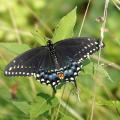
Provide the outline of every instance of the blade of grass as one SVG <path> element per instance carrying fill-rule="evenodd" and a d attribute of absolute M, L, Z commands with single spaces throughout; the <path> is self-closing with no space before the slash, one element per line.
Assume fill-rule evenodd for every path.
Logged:
<path fill-rule="evenodd" d="M 47 32 L 48 32 L 52 35 L 53 35 L 52 30 L 41 20 L 40 19 L 38 16 L 37 14 L 36 16 L 36 14 L 29 6 L 26 1 L 22 0 L 20 0 L 23 4 L 29 11 L 37 20 L 39 23 L 39 24 L 43 26 Z"/>
<path fill-rule="evenodd" d="M 91 0 L 89 0 L 86 10 L 84 15 L 80 29 L 78 36 L 79 36 L 80 38 L 81 34 L 83 27 L 86 17 L 90 4 Z"/>
<path fill-rule="evenodd" d="M 13 15 L 14 11 L 9 4 L 10 4 L 8 1 L 7 8 L 8 6 L 8 11 L 10 16 L 11 22 L 12 20 L 13 27 L 15 31 L 17 40 L 20 45 L 22 43 L 21 38 L 19 32 L 17 28 L 17 25 L 15 20 L 15 16 Z"/>
<path fill-rule="evenodd" d="M 109 2 L 109 0 L 107 0 L 105 1 L 104 14 L 103 15 L 104 21 L 101 27 L 101 34 L 100 32 L 101 36 L 101 44 L 103 42 L 104 36 L 104 31 L 106 23 L 107 15 L 107 10 Z M 95 91 L 92 103 L 92 108 L 90 118 L 90 120 L 93 120 L 94 110 L 96 98 L 95 95 L 96 97 L 96 93 Z M 100 61 L 101 51 L 101 47 L 100 47 L 98 60 L 97 69 L 99 67 Z M 96 89 L 96 84 L 95 87 Z M 93 78 L 94 80 L 94 77 Z"/>

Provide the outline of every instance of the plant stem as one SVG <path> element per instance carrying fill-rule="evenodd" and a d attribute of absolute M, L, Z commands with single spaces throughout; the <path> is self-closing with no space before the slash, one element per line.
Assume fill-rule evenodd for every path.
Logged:
<path fill-rule="evenodd" d="M 51 108 L 51 120 L 55 120 L 55 113 L 56 107 L 52 107 L 54 108 Z M 52 98 L 54 98 L 56 94 L 54 91 L 54 89 L 52 93 Z"/>

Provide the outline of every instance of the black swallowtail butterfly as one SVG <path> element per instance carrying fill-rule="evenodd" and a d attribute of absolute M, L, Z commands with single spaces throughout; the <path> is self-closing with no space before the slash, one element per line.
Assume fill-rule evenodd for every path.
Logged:
<path fill-rule="evenodd" d="M 104 45 L 100 40 L 96 40 L 92 38 L 85 37 L 81 37 L 79 38 L 71 38 L 59 41 L 54 44 L 50 41 L 52 40 L 48 40 L 47 45 L 48 46 L 43 46 L 35 48 L 32 49 L 20 55 L 11 61 L 6 67 L 4 73 L 7 76 L 35 76 L 38 81 L 42 83 L 50 84 L 55 92 L 56 89 L 56 87 L 61 81 L 68 82 L 74 82 L 76 86 L 75 77 L 78 76 L 78 72 L 81 71 L 82 67 L 83 61 L 87 58 L 92 54 L 99 50 L 100 48 L 104 47 Z"/>

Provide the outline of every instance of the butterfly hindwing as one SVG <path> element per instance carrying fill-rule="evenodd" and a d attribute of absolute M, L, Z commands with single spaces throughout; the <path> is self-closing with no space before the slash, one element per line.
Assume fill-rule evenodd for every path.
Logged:
<path fill-rule="evenodd" d="M 48 84 L 46 85 L 51 84 L 52 88 L 55 90 L 57 86 L 58 85 L 62 82 L 71 82 L 76 83 L 75 81 L 75 77 L 78 76 L 79 71 L 81 71 L 82 67 L 82 63 L 77 64 L 79 63 L 72 61 L 71 60 L 71 64 L 70 64 L 66 67 L 62 68 L 58 70 L 57 69 L 50 71 L 45 70 L 43 69 L 39 69 L 35 76 L 36 76 L 37 81 L 43 83 Z M 63 75 L 63 79 L 60 79 L 59 74 L 62 74 Z"/>

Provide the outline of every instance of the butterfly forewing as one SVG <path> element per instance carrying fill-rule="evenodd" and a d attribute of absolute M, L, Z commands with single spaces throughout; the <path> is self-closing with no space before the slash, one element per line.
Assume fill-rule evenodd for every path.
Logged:
<path fill-rule="evenodd" d="M 72 38 L 57 42 L 55 45 L 55 48 L 56 52 L 59 62 L 62 65 L 60 66 L 65 66 L 63 65 L 68 64 L 68 62 L 70 59 L 76 61 L 80 60 L 84 60 L 86 58 L 90 55 L 94 53 L 100 49 L 100 47 L 103 47 L 103 44 L 100 44 L 100 40 L 96 40 L 92 38 L 82 37 L 80 38 Z"/>
<path fill-rule="evenodd" d="M 37 47 L 39 48 L 34 48 L 20 55 L 14 59 L 6 66 L 5 71 L 4 70 L 5 75 L 10 76 L 30 76 L 34 74 L 32 73 L 35 73 L 37 69 L 39 69 L 43 64 L 43 68 L 45 66 L 45 62 L 47 59 L 46 60 L 47 56 L 49 60 L 48 53 L 48 49 L 45 47 Z"/>

